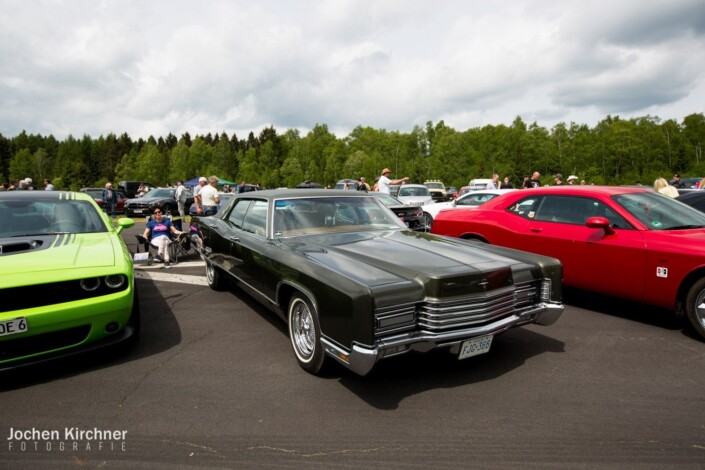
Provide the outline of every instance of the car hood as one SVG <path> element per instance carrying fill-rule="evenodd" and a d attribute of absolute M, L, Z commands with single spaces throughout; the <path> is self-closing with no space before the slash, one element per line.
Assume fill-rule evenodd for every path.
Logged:
<path fill-rule="evenodd" d="M 522 262 L 482 249 L 482 245 L 472 245 L 445 237 L 408 231 L 393 231 L 389 232 L 357 233 L 311 236 L 295 248 L 306 256 L 371 288 L 378 288 L 387 285 L 415 283 L 423 288 L 423 296 L 439 298 L 483 292 L 508 286 L 513 283 L 512 266 L 522 264 Z"/>
<path fill-rule="evenodd" d="M 129 204 L 140 203 L 144 203 L 148 204 L 154 202 L 165 200 L 169 200 L 171 198 L 165 197 L 143 197 L 139 198 L 130 199 L 126 202 Z"/>
<path fill-rule="evenodd" d="M 50 235 L 6 238 L 0 239 L 2 250 L 0 257 L 6 274 L 16 275 L 46 271 L 114 266 L 116 262 L 116 258 L 112 237 L 107 233 L 92 233 L 90 234 L 72 234 Z"/>

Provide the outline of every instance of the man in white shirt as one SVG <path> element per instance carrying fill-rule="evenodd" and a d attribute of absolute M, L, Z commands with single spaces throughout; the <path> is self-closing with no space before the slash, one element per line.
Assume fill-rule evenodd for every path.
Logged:
<path fill-rule="evenodd" d="M 203 214 L 207 216 L 214 215 L 217 211 L 217 206 L 220 201 L 217 189 L 218 178 L 215 176 L 208 177 L 208 185 L 202 187 L 199 193 L 200 202 Z"/>
<path fill-rule="evenodd" d="M 390 194 L 390 190 L 389 186 L 394 185 L 401 184 L 407 182 L 410 178 L 406 177 L 400 179 L 392 180 L 389 179 L 389 175 L 392 173 L 390 169 L 384 168 L 382 173 L 377 183 L 378 185 L 378 191 L 386 194 Z"/>
<path fill-rule="evenodd" d="M 207 183 L 207 179 L 204 177 L 200 177 L 199 180 L 198 185 L 194 188 L 193 192 L 194 198 L 194 204 L 196 207 L 196 211 L 198 215 L 202 215 L 202 206 L 201 199 L 199 194 L 201 190 Z"/>

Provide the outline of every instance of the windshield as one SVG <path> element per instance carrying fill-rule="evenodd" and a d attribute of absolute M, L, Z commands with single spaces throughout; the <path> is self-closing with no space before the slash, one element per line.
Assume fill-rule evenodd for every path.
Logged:
<path fill-rule="evenodd" d="M 165 188 L 155 188 L 146 193 L 143 197 L 146 198 L 173 198 L 175 189 Z"/>
<path fill-rule="evenodd" d="M 0 200 L 0 218 L 3 222 L 0 226 L 0 238 L 34 235 L 45 235 L 57 233 L 86 233 L 105 232 L 107 229 L 100 215 L 89 202 L 76 200 L 52 200 Z"/>
<path fill-rule="evenodd" d="M 282 199 L 274 201 L 274 212 L 273 216 L 274 230 L 274 236 L 279 237 L 302 235 L 336 233 L 334 232 L 406 229 L 405 225 L 388 209 L 372 196 L 366 197 L 319 197 Z"/>
<path fill-rule="evenodd" d="M 444 187 L 442 183 L 438 183 L 434 182 L 435 183 L 424 183 L 425 186 L 432 189 L 444 189 Z"/>
<path fill-rule="evenodd" d="M 429 189 L 424 186 L 415 186 L 411 187 L 407 186 L 402 186 L 399 190 L 398 197 L 407 197 L 412 196 L 410 197 L 430 196 Z"/>
<path fill-rule="evenodd" d="M 705 214 L 669 197 L 651 191 L 647 192 L 631 193 L 613 196 L 613 199 L 649 229 L 654 230 L 672 230 L 705 227 Z"/>

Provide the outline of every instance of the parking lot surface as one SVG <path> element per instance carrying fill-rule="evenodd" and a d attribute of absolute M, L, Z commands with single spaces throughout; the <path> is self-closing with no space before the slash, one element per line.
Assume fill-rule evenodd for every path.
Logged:
<path fill-rule="evenodd" d="M 461 361 L 444 351 L 407 355 L 382 361 L 364 378 L 334 365 L 320 378 L 301 371 L 293 355 L 284 323 L 235 286 L 224 292 L 211 291 L 203 282 L 204 268 L 196 256 L 170 269 L 138 267 L 137 281 L 143 317 L 141 340 L 133 349 L 70 360 L 0 376 L 0 467 L 7 468 L 362 468 L 702 468 L 705 461 L 705 344 L 689 333 L 671 313 L 569 291 L 564 316 L 551 327 L 527 326 L 497 336 L 489 353 Z M 59 439 L 11 439 L 12 431 L 59 431 Z M 78 432 L 96 430 L 122 431 L 119 439 L 78 439 Z M 124 239 L 133 244 L 134 235 L 128 231 Z"/>

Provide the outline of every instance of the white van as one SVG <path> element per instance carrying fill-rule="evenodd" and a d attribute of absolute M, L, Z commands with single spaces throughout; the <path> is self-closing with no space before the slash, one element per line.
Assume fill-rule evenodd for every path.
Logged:
<path fill-rule="evenodd" d="M 484 178 L 486 179 L 474 179 L 470 180 L 468 186 L 470 186 L 470 191 L 475 191 L 483 189 L 486 189 L 488 184 L 492 182 L 492 180 L 490 179 Z"/>

